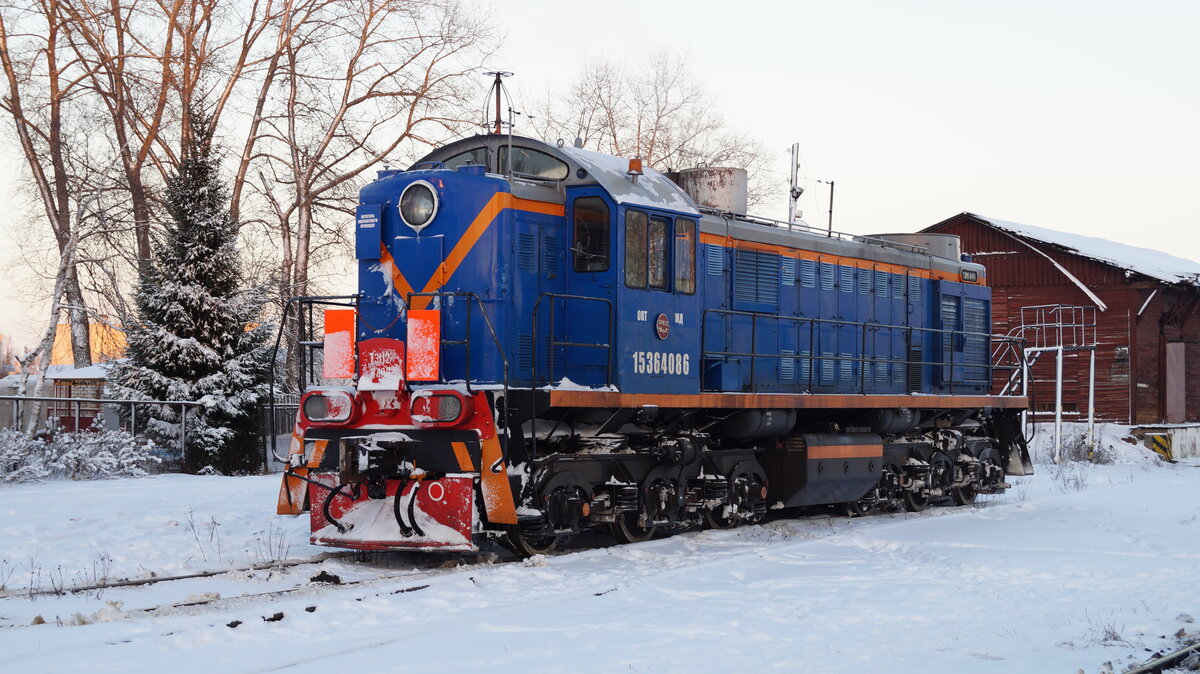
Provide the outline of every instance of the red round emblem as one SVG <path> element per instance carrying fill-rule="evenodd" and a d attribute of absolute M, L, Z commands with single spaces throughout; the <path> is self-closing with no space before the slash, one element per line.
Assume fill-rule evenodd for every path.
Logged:
<path fill-rule="evenodd" d="M 669 336 L 670 328 L 669 318 L 664 314 L 658 314 L 655 325 L 657 337 L 661 340 L 665 340 Z"/>

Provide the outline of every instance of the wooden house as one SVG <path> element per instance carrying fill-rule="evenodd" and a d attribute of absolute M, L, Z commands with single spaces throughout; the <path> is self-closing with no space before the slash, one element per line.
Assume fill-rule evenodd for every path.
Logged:
<path fill-rule="evenodd" d="M 1095 396 L 1097 420 L 1135 424 L 1200 422 L 1200 264 L 1168 254 L 1082 235 L 1060 232 L 963 212 L 922 231 L 960 236 L 962 252 L 987 268 L 987 282 L 993 289 L 993 334 L 1033 335 L 1028 326 L 1036 306 L 1065 305 L 1096 308 L 1074 313 L 1074 317 L 1094 315 L 1094 327 L 1087 339 L 1095 344 Z M 1086 417 L 1090 353 L 1085 349 L 1070 349 L 1064 355 L 1064 412 L 1067 419 Z M 1032 408 L 1043 415 L 1054 408 L 1054 357 L 1042 357 L 1033 368 Z"/>

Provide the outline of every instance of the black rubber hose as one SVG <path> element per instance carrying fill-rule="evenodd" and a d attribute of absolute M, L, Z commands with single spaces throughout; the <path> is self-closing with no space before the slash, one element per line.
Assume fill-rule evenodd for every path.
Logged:
<path fill-rule="evenodd" d="M 332 516 L 330 508 L 332 500 L 340 495 L 343 489 L 349 485 L 341 484 L 334 488 L 324 503 L 323 508 L 323 514 L 326 520 L 335 526 L 340 533 L 345 534 L 349 529 Z"/>
<path fill-rule="evenodd" d="M 410 537 L 413 532 L 404 521 L 402 515 L 401 501 L 404 489 L 407 483 L 407 479 L 401 479 L 399 484 L 396 490 L 393 502 L 393 510 L 395 518 L 400 528 L 402 535 L 406 538 Z"/>
<path fill-rule="evenodd" d="M 415 503 L 421 489 L 422 482 L 419 479 L 414 486 L 412 494 L 408 504 L 408 514 L 411 525 L 415 533 L 419 536 L 425 536 L 425 534 L 416 522 L 415 513 Z"/>

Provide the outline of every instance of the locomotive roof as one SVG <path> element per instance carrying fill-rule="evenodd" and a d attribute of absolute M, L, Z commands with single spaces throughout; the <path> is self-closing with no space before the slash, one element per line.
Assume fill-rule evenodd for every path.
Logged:
<path fill-rule="evenodd" d="M 893 243 L 871 236 L 863 237 L 844 235 L 830 237 L 823 232 L 804 229 L 789 229 L 785 226 L 772 226 L 749 220 L 744 220 L 733 214 L 718 215 L 706 213 L 701 221 L 701 232 L 739 240 L 800 249 L 835 256 L 854 258 L 930 270 L 939 270 L 957 273 L 961 269 L 971 269 L 984 273 L 984 265 L 937 256 L 919 247 Z"/>
<path fill-rule="evenodd" d="M 601 185 L 618 204 L 664 209 L 692 215 L 699 215 L 696 204 L 681 188 L 663 174 L 647 167 L 635 183 L 628 175 L 628 159 L 580 148 L 561 146 L 526 137 L 491 134 L 474 136 L 454 142 L 436 149 L 421 159 L 417 164 L 434 161 L 444 161 L 473 148 L 486 147 L 494 155 L 503 146 L 523 147 L 546 153 L 566 163 L 570 168 L 567 178 L 560 181 L 538 180 L 547 183 L 560 183 L 565 186 Z M 489 166 L 489 170 L 499 170 L 497 166 Z M 585 171 L 581 176 L 579 169 Z"/>
<path fill-rule="evenodd" d="M 690 196 L 663 174 L 647 167 L 634 183 L 627 174 L 628 159 L 580 148 L 556 145 L 528 137 L 488 134 L 465 138 L 434 149 L 409 170 L 427 162 L 444 162 L 474 148 L 487 148 L 489 152 L 489 171 L 497 171 L 498 151 L 503 145 L 538 150 L 564 162 L 570 167 L 566 179 L 558 180 L 518 177 L 513 182 L 514 192 L 538 191 L 540 199 L 563 198 L 562 186 L 600 185 L 618 204 L 668 210 L 700 217 L 701 212 Z M 715 214 L 707 208 L 701 219 L 701 231 L 735 239 L 800 248 L 817 252 L 926 269 L 953 271 L 965 268 L 984 270 L 981 265 L 938 257 L 922 249 L 890 243 L 871 237 L 826 236 L 823 232 L 813 232 L 760 222 L 753 218 L 732 214 Z"/>

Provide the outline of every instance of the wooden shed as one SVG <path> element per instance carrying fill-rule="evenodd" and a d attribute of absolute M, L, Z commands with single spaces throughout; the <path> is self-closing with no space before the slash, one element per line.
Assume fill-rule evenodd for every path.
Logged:
<path fill-rule="evenodd" d="M 70 399 L 97 400 L 102 398 L 108 367 L 107 363 L 80 368 L 64 365 L 50 365 L 45 379 L 53 384 L 52 396 L 56 401 L 47 403 L 46 410 L 47 419 L 53 421 L 56 426 L 66 432 L 91 429 L 101 411 L 101 404 L 94 402 L 71 402 Z"/>
<path fill-rule="evenodd" d="M 987 268 L 987 282 L 993 289 L 993 334 L 1019 334 L 1033 312 L 1028 307 L 1051 305 L 1094 307 L 1094 341 L 1096 345 L 1096 415 L 1099 420 L 1128 424 L 1200 422 L 1200 264 L 1168 254 L 1082 235 L 1060 232 L 965 212 L 928 227 L 925 232 L 957 235 L 961 238 L 962 252 Z M 1069 351 L 1064 358 L 1064 412 L 1067 419 L 1087 414 L 1088 351 Z M 1054 358 L 1041 358 L 1034 367 L 1032 406 L 1037 413 L 1051 411 L 1054 398 Z"/>

